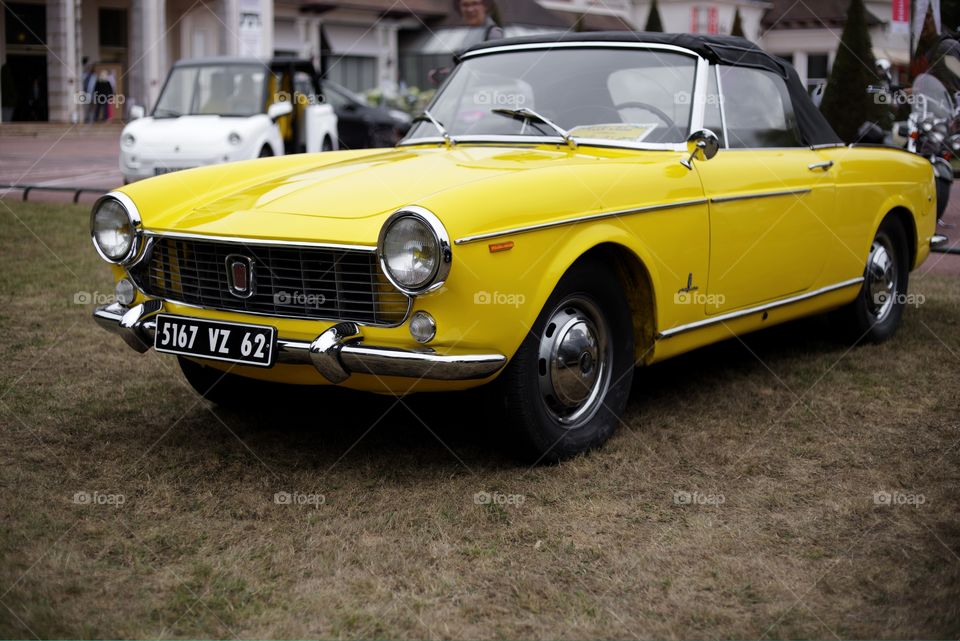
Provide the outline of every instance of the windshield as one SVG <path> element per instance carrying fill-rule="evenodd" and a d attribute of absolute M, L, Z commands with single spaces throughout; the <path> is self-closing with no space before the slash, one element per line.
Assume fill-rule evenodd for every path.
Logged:
<path fill-rule="evenodd" d="M 579 140 L 591 139 L 623 143 L 684 143 L 689 133 L 696 64 L 694 56 L 655 50 L 612 48 L 570 48 L 566 49 L 520 51 L 480 56 L 468 59 L 459 66 L 429 108 L 431 115 L 453 136 L 558 136 L 556 131 L 536 118 L 510 117 L 493 110 L 531 110 L 555 123 Z M 438 137 L 437 127 L 429 122 L 419 122 L 411 131 L 407 140 Z"/>
<path fill-rule="evenodd" d="M 914 102 L 913 110 L 919 112 L 921 119 L 930 116 L 939 119 L 950 119 L 953 111 L 949 94 L 943 84 L 936 78 L 929 74 L 919 74 L 913 83 L 913 94 L 917 98 Z"/>
<path fill-rule="evenodd" d="M 173 69 L 154 110 L 154 117 L 177 117 L 183 115 L 213 115 L 247 117 L 264 112 L 264 79 L 267 71 L 263 66 L 249 65 L 179 66 Z"/>

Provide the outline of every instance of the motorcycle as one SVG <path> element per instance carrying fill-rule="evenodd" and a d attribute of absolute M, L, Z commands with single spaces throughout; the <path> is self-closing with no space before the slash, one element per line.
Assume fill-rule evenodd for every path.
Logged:
<path fill-rule="evenodd" d="M 930 74 L 919 74 L 915 80 L 909 97 L 911 102 L 911 110 L 906 126 L 907 150 L 929 158 L 934 167 L 936 179 L 937 209 L 937 217 L 941 226 L 947 226 L 942 220 L 948 203 L 954 178 L 953 168 L 950 162 L 954 157 L 960 157 L 960 133 L 956 133 L 957 123 L 957 109 L 953 98 L 939 79 Z"/>
<path fill-rule="evenodd" d="M 933 166 L 936 180 L 937 210 L 938 224 L 943 227 L 952 227 L 943 222 L 943 215 L 948 204 L 954 179 L 954 173 L 950 160 L 960 156 L 960 119 L 955 98 L 946 88 L 939 78 L 930 73 L 919 74 L 910 89 L 894 84 L 889 61 L 877 60 L 876 72 L 881 81 L 881 85 L 872 85 L 868 89 L 878 103 L 889 105 L 893 116 L 901 105 L 909 104 L 910 111 L 907 121 L 896 128 L 896 134 L 906 141 L 904 146 L 909 151 L 928 158 Z M 859 142 L 874 144 L 893 144 L 893 132 L 875 122 L 866 122 L 859 130 Z M 959 65 L 940 65 L 941 71 L 951 74 L 954 67 L 960 69 Z M 960 74 L 955 79 L 960 81 Z"/>

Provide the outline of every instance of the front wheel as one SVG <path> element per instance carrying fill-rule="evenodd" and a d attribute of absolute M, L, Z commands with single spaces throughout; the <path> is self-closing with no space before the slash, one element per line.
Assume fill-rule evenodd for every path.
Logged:
<path fill-rule="evenodd" d="M 500 379 L 500 383 L 509 438 L 516 440 L 522 457 L 537 462 L 555 462 L 600 446 L 607 441 L 619 425 L 628 400 L 634 369 L 634 347 L 631 312 L 613 269 L 598 261 L 587 261 L 576 266 L 562 278 L 523 343 Z"/>
<path fill-rule="evenodd" d="M 880 343 L 895 335 L 901 322 L 909 280 L 908 251 L 906 237 L 902 224 L 895 217 L 888 217 L 881 225 L 871 246 L 864 275 L 864 281 L 857 299 L 838 313 L 851 338 L 859 342 Z"/>

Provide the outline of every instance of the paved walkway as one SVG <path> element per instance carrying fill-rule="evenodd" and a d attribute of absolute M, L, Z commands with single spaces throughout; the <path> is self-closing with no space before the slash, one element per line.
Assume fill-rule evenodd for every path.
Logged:
<path fill-rule="evenodd" d="M 123 184 L 123 179 L 118 167 L 120 133 L 123 126 L 118 123 L 68 126 L 44 123 L 0 124 L 0 184 L 37 184 L 53 186 L 92 187 L 106 191 Z M 960 276 L 960 255 L 935 254 L 921 269 L 920 274 L 930 272 Z M 960 180 L 955 185 L 946 217 L 947 221 L 957 225 L 956 229 L 940 230 L 953 239 L 952 245 L 960 247 Z M 31 192 L 30 200 L 68 202 L 73 195 L 62 193 Z M 91 203 L 97 196 L 85 194 L 80 197 L 82 203 Z M 6 197 L 20 198 L 20 191 L 12 191 Z M 0 197 L 6 196 L 6 190 L 0 188 Z"/>
<path fill-rule="evenodd" d="M 0 184 L 34 184 L 51 186 L 90 187 L 108 190 L 124 183 L 118 166 L 121 125 L 117 124 L 63 126 L 44 123 L 16 123 L 0 125 Z M 71 196 L 66 194 L 31 192 L 30 200 L 69 201 Z M 97 196 L 85 194 L 80 202 L 92 202 Z M 19 197 L 20 191 L 10 193 L 9 197 Z M 0 197 L 7 191 L 0 188 Z"/>

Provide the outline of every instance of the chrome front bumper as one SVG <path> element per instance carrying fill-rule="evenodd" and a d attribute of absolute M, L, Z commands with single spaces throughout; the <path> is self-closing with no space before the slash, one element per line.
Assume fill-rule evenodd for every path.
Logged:
<path fill-rule="evenodd" d="M 487 378 L 502 369 L 506 363 L 506 357 L 500 354 L 455 353 L 439 354 L 430 349 L 414 350 L 373 346 L 364 343 L 360 328 L 355 323 L 343 322 L 328 329 L 311 342 L 278 339 L 276 363 L 311 365 L 330 382 L 335 384 L 345 382 L 353 373 L 432 380 L 475 380 Z M 94 309 L 94 318 L 101 327 L 118 335 L 132 348 L 141 354 L 153 347 L 156 327 L 155 316 L 164 310 L 162 301 L 152 300 L 129 308 L 116 303 Z"/>

